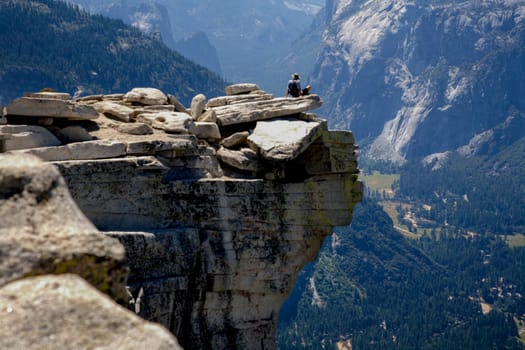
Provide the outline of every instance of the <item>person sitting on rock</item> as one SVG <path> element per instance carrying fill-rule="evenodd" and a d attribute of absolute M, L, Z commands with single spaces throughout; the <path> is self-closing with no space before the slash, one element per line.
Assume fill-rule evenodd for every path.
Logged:
<path fill-rule="evenodd" d="M 307 85 L 302 91 L 302 96 L 305 96 L 310 95 L 311 87 L 311 85 Z"/>
<path fill-rule="evenodd" d="M 293 73 L 292 75 L 292 79 L 288 81 L 287 89 L 285 95 L 285 97 L 291 96 L 294 97 L 298 97 L 302 95 L 302 92 L 300 82 L 299 74 L 297 73 Z"/>

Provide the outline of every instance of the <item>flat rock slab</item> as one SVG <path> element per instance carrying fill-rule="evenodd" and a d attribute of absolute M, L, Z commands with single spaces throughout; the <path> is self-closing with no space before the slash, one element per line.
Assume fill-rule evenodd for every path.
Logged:
<path fill-rule="evenodd" d="M 318 95 L 311 95 L 299 98 L 276 98 L 269 100 L 257 101 L 218 107 L 214 108 L 217 114 L 217 122 L 220 126 L 224 126 L 244 123 L 275 118 L 279 117 L 292 115 L 318 108 L 322 106 L 322 101 Z"/>
<path fill-rule="evenodd" d="M 327 128 L 326 121 L 322 120 L 316 120 L 308 121 L 291 118 L 284 118 L 282 119 L 276 119 L 268 121 L 259 121 L 252 134 L 248 137 L 248 141 L 252 148 L 256 148 L 263 157 L 269 160 L 276 161 L 289 161 L 295 158 L 310 146 Z"/>
<path fill-rule="evenodd" d="M 258 101 L 265 101 L 274 99 L 274 95 L 265 93 L 266 94 L 248 94 L 229 96 L 224 96 L 218 97 L 211 99 L 207 102 L 207 107 L 215 107 L 224 106 L 243 103 Z"/>
<path fill-rule="evenodd" d="M 39 98 L 50 99 L 65 100 L 63 101 L 71 100 L 71 96 L 69 93 L 55 92 L 35 92 L 33 93 L 29 93 L 24 97 Z"/>
<path fill-rule="evenodd" d="M 246 94 L 251 92 L 254 91 L 260 90 L 259 86 L 255 84 L 251 83 L 239 83 L 241 84 L 236 84 L 230 85 L 225 88 L 225 93 L 228 95 L 233 95 Z"/>
<path fill-rule="evenodd" d="M 93 107 L 88 105 L 76 104 L 71 101 L 57 99 L 23 97 L 13 100 L 6 108 L 6 115 L 13 115 L 35 117 L 42 117 L 63 118 L 75 120 L 90 120 L 98 118 L 99 114 Z"/>
<path fill-rule="evenodd" d="M 125 285 L 127 271 L 124 265 L 124 248 L 119 242 L 99 232 L 78 208 L 71 196 L 63 178 L 53 165 L 45 163 L 34 156 L 2 154 L 0 160 L 0 225 L 0 286 L 25 277 L 46 274 L 74 273 L 83 277 L 95 287 L 121 301 L 127 300 Z"/>
<path fill-rule="evenodd" d="M 30 154 L 38 157 L 46 161 L 86 160 L 95 159 L 114 158 L 121 157 L 126 155 L 127 144 L 123 142 L 110 140 L 95 140 L 91 141 L 71 143 L 63 146 L 35 148 L 24 150 L 14 151 L 15 154 Z"/>
<path fill-rule="evenodd" d="M 91 349 L 110 350 L 117 349 L 182 350 L 174 336 L 162 326 L 148 322 L 117 304 L 107 296 L 99 292 L 78 276 L 70 274 L 58 276 L 44 276 L 29 278 L 11 283 L 0 289 L 0 349 L 46 350 Z"/>

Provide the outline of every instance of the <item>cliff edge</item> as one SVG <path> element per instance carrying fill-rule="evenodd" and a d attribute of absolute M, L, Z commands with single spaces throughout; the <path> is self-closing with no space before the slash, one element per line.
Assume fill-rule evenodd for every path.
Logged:
<path fill-rule="evenodd" d="M 358 179 L 356 148 L 351 131 L 328 131 L 326 121 L 306 112 L 321 106 L 322 100 L 316 94 L 299 98 L 276 98 L 262 91 L 254 84 L 236 84 L 226 88 L 226 96 L 207 100 L 204 95 L 196 95 L 188 109 L 173 97 L 151 88 L 134 89 L 126 94 L 89 96 L 74 101 L 66 94 L 48 92 L 31 94 L 14 101 L 5 108 L 3 122 L 0 126 L 0 151 L 12 154 L 32 154 L 57 167 L 82 213 L 105 235 L 118 239 L 125 248 L 130 273 L 127 283 L 130 295 L 130 308 L 147 320 L 161 323 L 177 336 L 179 343 L 186 349 L 275 349 L 275 332 L 280 307 L 292 289 L 295 278 L 304 265 L 316 257 L 324 238 L 332 232 L 332 227 L 350 224 L 353 206 L 362 198 L 362 186 Z"/>

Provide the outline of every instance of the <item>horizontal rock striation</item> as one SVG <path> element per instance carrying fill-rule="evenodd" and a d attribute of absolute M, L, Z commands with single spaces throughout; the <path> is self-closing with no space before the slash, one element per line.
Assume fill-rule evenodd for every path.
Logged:
<path fill-rule="evenodd" d="M 328 131 L 324 120 L 305 112 L 321 105 L 321 100 L 315 95 L 302 98 L 274 98 L 259 90 L 255 83 L 227 87 L 228 96 L 206 101 L 204 95 L 197 95 L 189 110 L 178 106 L 175 112 L 157 112 L 147 108 L 146 103 L 170 103 L 174 98 L 164 99 L 156 90 L 134 90 L 132 102 L 128 100 L 130 95 L 85 97 L 75 104 L 96 105 L 105 100 L 126 106 L 128 118 L 114 115 L 105 107 L 97 119 L 84 122 L 93 140 L 46 147 L 20 149 L 12 145 L 11 153 L 36 155 L 55 165 L 67 182 L 71 194 L 82 211 L 98 228 L 124 245 L 130 271 L 128 285 L 131 296 L 130 307 L 143 318 L 163 324 L 175 334 L 184 349 L 275 349 L 275 333 L 279 309 L 293 287 L 295 278 L 304 265 L 315 258 L 325 237 L 331 233 L 333 226 L 350 224 L 353 206 L 362 198 L 362 187 L 358 179 L 356 147 L 351 133 L 346 131 Z M 123 133 L 121 126 L 145 122 L 153 133 L 141 135 Z M 162 117 L 155 117 L 155 113 L 177 113 L 180 122 Z M 11 124 L 18 116 L 6 115 Z"/>

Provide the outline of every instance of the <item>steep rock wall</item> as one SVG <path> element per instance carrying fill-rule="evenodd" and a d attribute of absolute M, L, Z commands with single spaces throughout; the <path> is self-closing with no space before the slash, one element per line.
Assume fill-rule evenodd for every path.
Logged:
<path fill-rule="evenodd" d="M 98 139 L 47 147 L 17 147 L 24 144 L 19 129 L 9 126 L 0 128 L 3 133 L 3 148 L 15 153 L 30 153 L 51 162 L 58 168 L 79 208 L 100 230 L 117 239 L 124 245 L 130 272 L 128 283 L 131 309 L 147 320 L 161 323 L 174 333 L 184 349 L 275 349 L 275 334 L 279 309 L 293 287 L 296 276 L 305 264 L 316 257 L 324 238 L 332 232 L 333 226 L 350 224 L 353 206 L 362 198 L 362 187 L 358 179 L 356 147 L 351 132 L 327 130 L 325 121 L 303 112 L 321 105 L 320 97 L 310 96 L 298 99 L 276 99 L 259 91 L 253 84 L 232 86 L 233 95 L 203 103 L 203 96 L 198 96 L 192 104 L 192 115 L 179 106 L 182 112 L 157 112 L 169 108 L 159 91 L 144 90 L 130 95 L 117 106 L 103 102 L 123 98 L 114 96 L 96 96 L 74 103 L 65 101 L 60 109 L 80 119 L 79 109 L 85 110 L 91 103 L 103 111 L 97 118 L 89 114 L 86 131 Z M 26 112 L 26 122 L 33 104 L 61 104 L 42 94 L 9 104 L 7 119 L 10 123 L 21 120 L 13 114 Z M 122 133 L 146 124 L 145 134 L 135 135 Z M 143 106 L 145 100 L 164 105 L 153 107 Z M 42 123 L 51 123 L 36 112 L 31 112 Z M 213 114 L 215 122 L 198 122 L 198 118 L 209 120 Z M 64 133 L 64 129 L 47 128 L 57 134 Z"/>
<path fill-rule="evenodd" d="M 125 245 L 131 272 L 128 285 L 135 300 L 135 310 L 146 319 L 159 322 L 173 331 L 185 348 L 217 348 L 269 349 L 275 346 L 274 334 L 280 307 L 293 286 L 295 277 L 305 264 L 315 258 L 326 235 L 331 234 L 333 225 L 349 225 L 353 206 L 360 198 L 361 191 L 354 172 L 317 175 L 297 182 L 223 178 L 170 179 L 172 168 L 166 167 L 156 158 L 152 156 L 122 160 L 62 162 L 58 164 L 78 205 L 100 230 L 109 231 Z"/>

